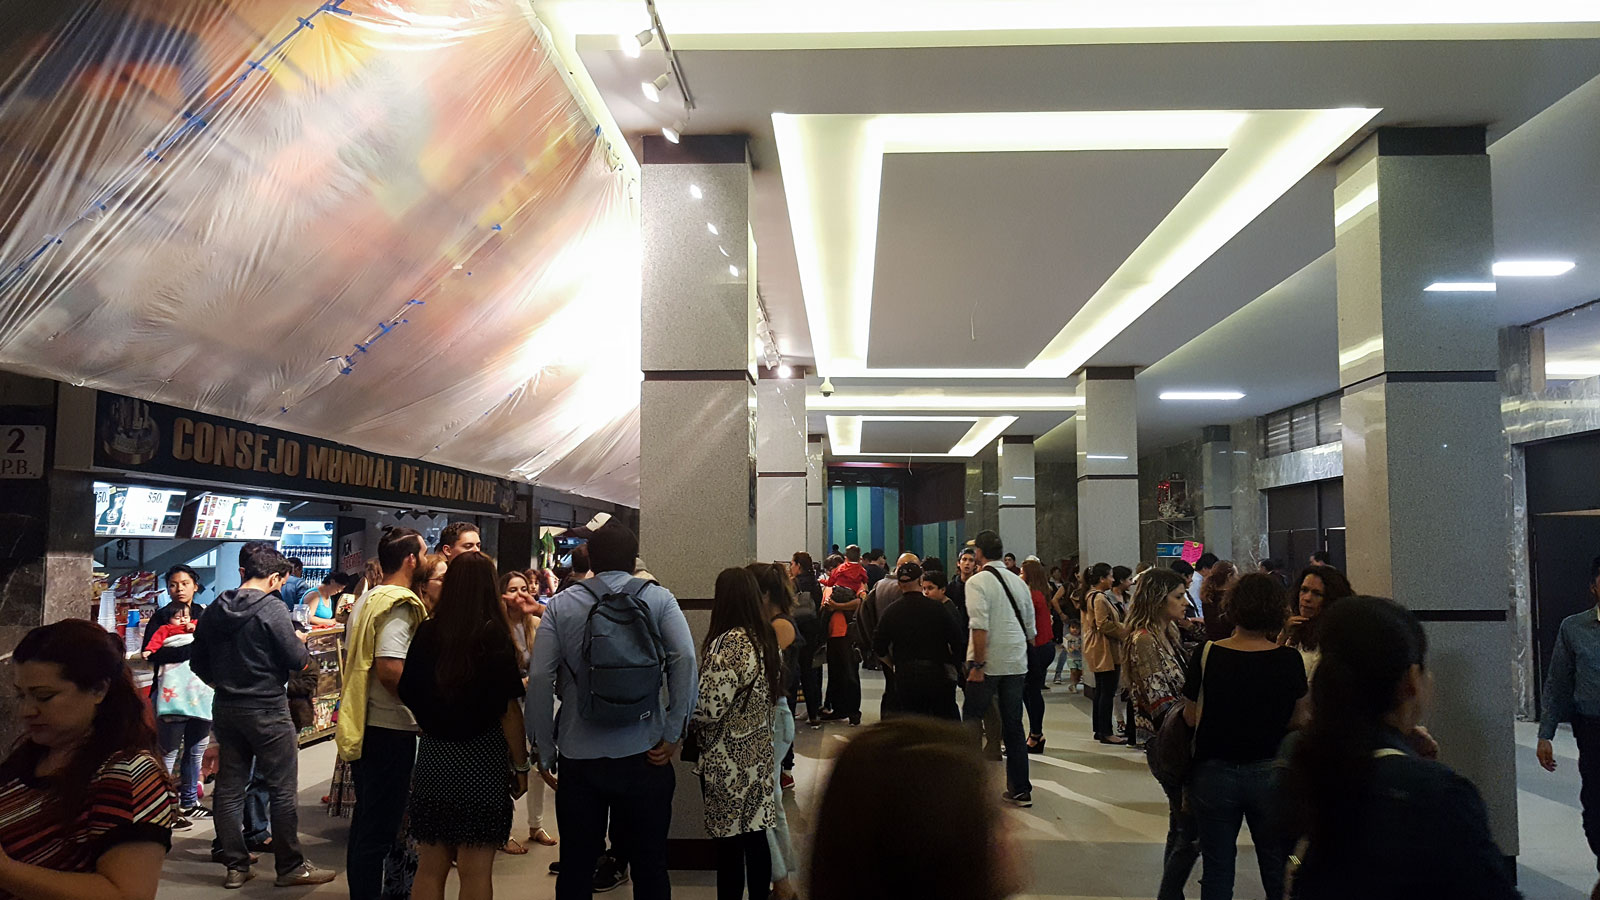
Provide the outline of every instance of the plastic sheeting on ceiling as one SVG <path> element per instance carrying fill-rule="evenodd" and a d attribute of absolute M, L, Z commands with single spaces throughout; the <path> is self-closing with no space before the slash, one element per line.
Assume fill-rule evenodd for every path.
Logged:
<path fill-rule="evenodd" d="M 561 77 L 556 60 L 517 0 L 11 0 L 0 2 L 0 300 L 0 367 L 352 443 L 634 505 L 638 504 L 639 242 L 635 204 Z"/>

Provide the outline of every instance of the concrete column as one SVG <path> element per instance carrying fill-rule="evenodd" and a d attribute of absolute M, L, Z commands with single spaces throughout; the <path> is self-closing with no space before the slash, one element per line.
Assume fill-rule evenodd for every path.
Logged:
<path fill-rule="evenodd" d="M 1200 478 L 1203 504 L 1199 511 L 1201 540 L 1209 551 L 1224 559 L 1236 559 L 1232 547 L 1233 523 L 1232 499 L 1233 481 L 1233 448 L 1229 426 L 1206 426 L 1202 433 Z"/>
<path fill-rule="evenodd" d="M 807 444 L 806 460 L 807 465 L 806 516 L 807 523 L 805 548 L 818 563 L 825 558 L 830 543 L 828 539 L 826 467 L 823 436 L 809 436 Z"/>
<path fill-rule="evenodd" d="M 679 145 L 648 135 L 643 142 L 641 229 L 643 239 L 640 452 L 640 552 L 653 574 L 680 599 L 698 645 L 705 636 L 716 575 L 722 568 L 754 559 L 756 546 L 755 398 L 754 393 L 755 253 L 749 225 L 751 178 L 744 138 L 736 136 L 685 137 Z M 674 868 L 707 868 L 713 856 L 705 832 L 701 797 L 689 765 L 679 763 L 669 848 Z"/>
<path fill-rule="evenodd" d="M 1032 436 L 1002 436 L 997 447 L 999 497 L 998 502 L 998 532 L 1006 551 L 1013 553 L 1019 561 L 1031 554 L 1037 554 L 1037 539 L 1035 471 L 1035 450 Z"/>
<path fill-rule="evenodd" d="M 1516 778 L 1507 572 L 1482 561 L 1504 557 L 1508 536 L 1503 480 L 1497 322 L 1492 282 L 1493 242 L 1490 163 L 1482 127 L 1381 129 L 1339 165 L 1334 206 L 1340 212 L 1336 240 L 1347 541 L 1351 580 L 1359 592 L 1393 597 L 1423 618 L 1430 638 L 1430 668 L 1440 688 L 1427 724 L 1443 746 L 1443 761 L 1473 781 L 1486 802 L 1493 834 L 1505 854 L 1518 853 Z M 1426 288 L 1440 282 L 1479 284 L 1485 289 L 1445 292 Z"/>
<path fill-rule="evenodd" d="M 1076 390 L 1085 403 L 1076 419 L 1078 430 L 1078 509 L 1080 561 L 1085 566 L 1100 562 L 1132 567 L 1140 560 L 1140 533 L 1137 464 L 1137 400 L 1133 367 L 1107 368 L 1090 367 L 1078 373 Z"/>
<path fill-rule="evenodd" d="M 999 445 L 998 441 L 986 446 L 967 461 L 965 480 L 965 530 L 967 535 L 972 536 L 983 530 L 999 531 L 998 502 L 999 495 L 998 452 Z"/>
<path fill-rule="evenodd" d="M 798 550 L 808 547 L 807 532 L 808 451 L 804 382 L 796 379 L 762 379 L 756 385 L 757 540 L 756 559 L 763 561 L 787 560 Z"/>

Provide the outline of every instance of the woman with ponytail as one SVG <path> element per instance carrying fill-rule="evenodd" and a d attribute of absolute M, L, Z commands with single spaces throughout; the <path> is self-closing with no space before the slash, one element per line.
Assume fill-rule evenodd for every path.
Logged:
<path fill-rule="evenodd" d="M 1285 804 L 1290 825 L 1302 836 L 1294 858 L 1290 896 L 1304 900 L 1359 897 L 1371 900 L 1428 897 L 1496 899 L 1518 897 L 1502 853 L 1490 837 L 1485 808 L 1473 785 L 1442 764 L 1417 756 L 1412 735 L 1423 715 L 1433 687 L 1426 667 L 1427 638 L 1417 617 L 1390 599 L 1352 596 L 1322 614 L 1319 620 L 1320 662 L 1311 688 L 1315 715 L 1291 753 Z"/>

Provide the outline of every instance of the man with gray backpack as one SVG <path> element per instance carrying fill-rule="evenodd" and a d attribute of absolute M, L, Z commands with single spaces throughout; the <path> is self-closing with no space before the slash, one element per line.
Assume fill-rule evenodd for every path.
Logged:
<path fill-rule="evenodd" d="M 647 900 L 670 898 L 666 850 L 675 780 L 672 764 L 697 695 L 697 668 L 692 634 L 674 595 L 653 581 L 634 577 L 638 538 L 622 524 L 613 520 L 568 533 L 585 538 L 594 577 L 576 583 L 551 598 L 539 629 L 529 666 L 525 725 L 538 753 L 541 775 L 556 791 L 557 820 L 563 837 L 556 900 L 592 897 L 596 863 L 604 850 L 608 824 L 632 869 L 635 897 Z"/>

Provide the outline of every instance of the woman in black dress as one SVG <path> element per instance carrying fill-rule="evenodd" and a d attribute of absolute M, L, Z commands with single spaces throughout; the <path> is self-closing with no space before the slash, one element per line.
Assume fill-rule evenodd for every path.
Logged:
<path fill-rule="evenodd" d="M 437 607 L 419 627 L 410 647 L 397 694 L 415 716 L 421 731 L 410 799 L 410 827 L 420 852 L 412 896 L 421 900 L 442 900 L 452 861 L 459 870 L 461 900 L 488 900 L 492 895 L 492 867 L 496 852 L 510 837 L 514 800 L 527 790 L 528 764 L 520 700 L 523 690 L 516 649 L 503 611 L 494 563 L 480 553 L 470 552 L 451 559 Z"/>

